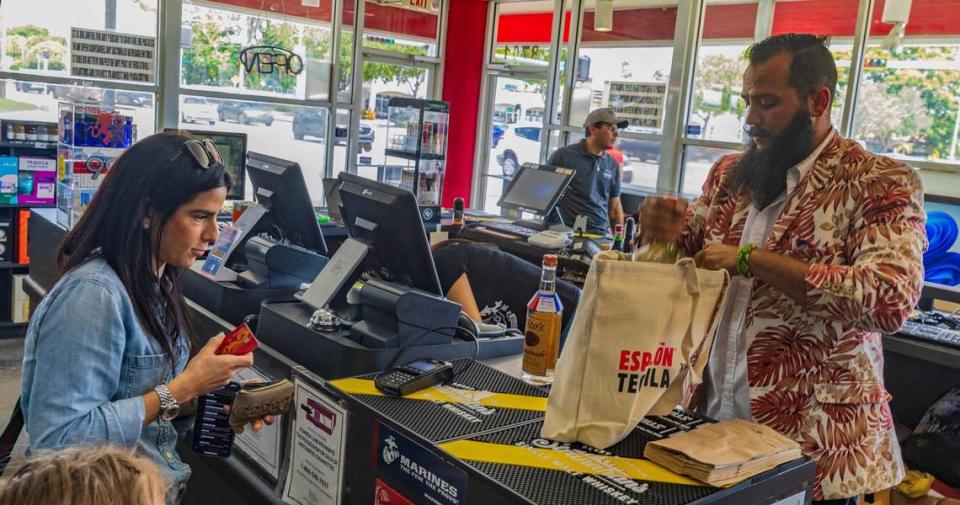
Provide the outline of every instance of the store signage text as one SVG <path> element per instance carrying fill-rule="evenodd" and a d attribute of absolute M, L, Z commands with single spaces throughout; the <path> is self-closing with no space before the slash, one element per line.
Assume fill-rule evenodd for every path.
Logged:
<path fill-rule="evenodd" d="M 276 46 L 251 46 L 240 51 L 239 58 L 247 73 L 271 74 L 275 71 L 282 75 L 297 75 L 303 71 L 303 61 L 301 57 L 290 51 Z"/>
<path fill-rule="evenodd" d="M 152 82 L 154 78 L 154 66 L 156 46 L 156 38 L 152 37 L 72 27 L 71 31 L 70 50 L 71 75 L 79 77 L 140 82 Z"/>

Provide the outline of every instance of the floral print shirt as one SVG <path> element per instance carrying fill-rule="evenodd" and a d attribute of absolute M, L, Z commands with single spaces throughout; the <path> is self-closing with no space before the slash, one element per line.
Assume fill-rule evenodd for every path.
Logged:
<path fill-rule="evenodd" d="M 923 278 L 922 255 L 926 247 L 922 185 L 915 171 L 901 162 L 869 153 L 854 141 L 835 135 L 791 193 L 763 248 L 808 262 L 806 302 L 800 304 L 757 278 L 746 312 L 744 331 L 750 344 L 746 353 L 750 408 L 753 418 L 800 442 L 804 453 L 817 461 L 814 500 L 837 499 L 886 489 L 899 483 L 904 472 L 888 402 L 890 397 L 883 385 L 883 357 L 880 334 L 897 331 L 918 301 Z M 721 157 L 710 171 L 701 196 L 689 208 L 681 245 L 686 255 L 694 255 L 708 243 L 739 245 L 751 204 L 749 196 L 726 183 L 726 175 L 740 155 Z"/>

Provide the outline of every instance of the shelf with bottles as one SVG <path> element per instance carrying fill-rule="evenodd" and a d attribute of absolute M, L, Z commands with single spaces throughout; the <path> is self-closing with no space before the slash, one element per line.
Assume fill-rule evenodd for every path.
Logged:
<path fill-rule="evenodd" d="M 55 201 L 54 196 L 56 177 L 56 123 L 10 119 L 5 119 L 0 122 L 0 180 L 0 207 L 52 207 Z"/>
<path fill-rule="evenodd" d="M 131 115 L 124 114 L 124 108 L 110 108 L 61 102 L 59 106 L 57 173 L 57 223 L 70 228 L 82 215 L 115 159 L 136 141 L 137 128 Z"/>
<path fill-rule="evenodd" d="M 449 118 L 449 106 L 446 102 L 393 97 L 388 103 L 387 155 L 412 160 L 424 159 L 441 160 L 445 158 Z"/>
<path fill-rule="evenodd" d="M 426 160 L 421 163 L 419 173 L 412 167 L 406 167 L 402 169 L 402 174 L 400 183 L 400 187 L 411 191 L 416 195 L 418 202 L 421 206 L 440 206 L 440 190 L 442 186 L 443 178 L 442 161 L 438 160 L 432 161 Z M 414 180 L 417 185 L 414 190 Z"/>

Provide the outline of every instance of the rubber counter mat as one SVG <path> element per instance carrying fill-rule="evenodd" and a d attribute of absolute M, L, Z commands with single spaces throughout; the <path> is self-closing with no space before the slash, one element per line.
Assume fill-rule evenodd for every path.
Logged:
<path fill-rule="evenodd" d="M 679 475 L 642 458 L 643 448 L 648 441 L 663 438 L 709 421 L 686 412 L 676 411 L 669 416 L 650 416 L 627 438 L 607 450 L 597 450 L 578 443 L 564 444 L 540 438 L 540 421 L 471 438 L 438 444 L 442 450 L 462 460 L 533 502 L 545 504 L 560 503 L 575 503 L 579 505 L 633 504 L 638 505 L 675 505 L 693 502 L 721 490 Z"/>
<path fill-rule="evenodd" d="M 475 363 L 456 378 L 455 383 L 445 386 L 436 386 L 402 398 L 385 396 L 373 387 L 373 374 L 357 378 L 329 381 L 330 386 L 375 411 L 381 416 L 403 426 L 430 441 L 435 442 L 461 438 L 486 431 L 505 428 L 541 418 L 546 405 L 547 392 L 480 363 Z M 465 364 L 462 360 L 454 363 L 457 370 Z"/>

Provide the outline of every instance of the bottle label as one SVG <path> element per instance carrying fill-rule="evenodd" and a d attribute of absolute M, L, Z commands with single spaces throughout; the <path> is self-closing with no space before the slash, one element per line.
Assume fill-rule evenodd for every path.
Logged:
<path fill-rule="evenodd" d="M 530 311 L 527 316 L 525 334 L 525 339 L 522 366 L 522 370 L 529 374 L 537 376 L 547 376 L 555 367 L 558 353 L 559 339 L 562 323 L 561 314 L 556 312 L 540 312 Z"/>

